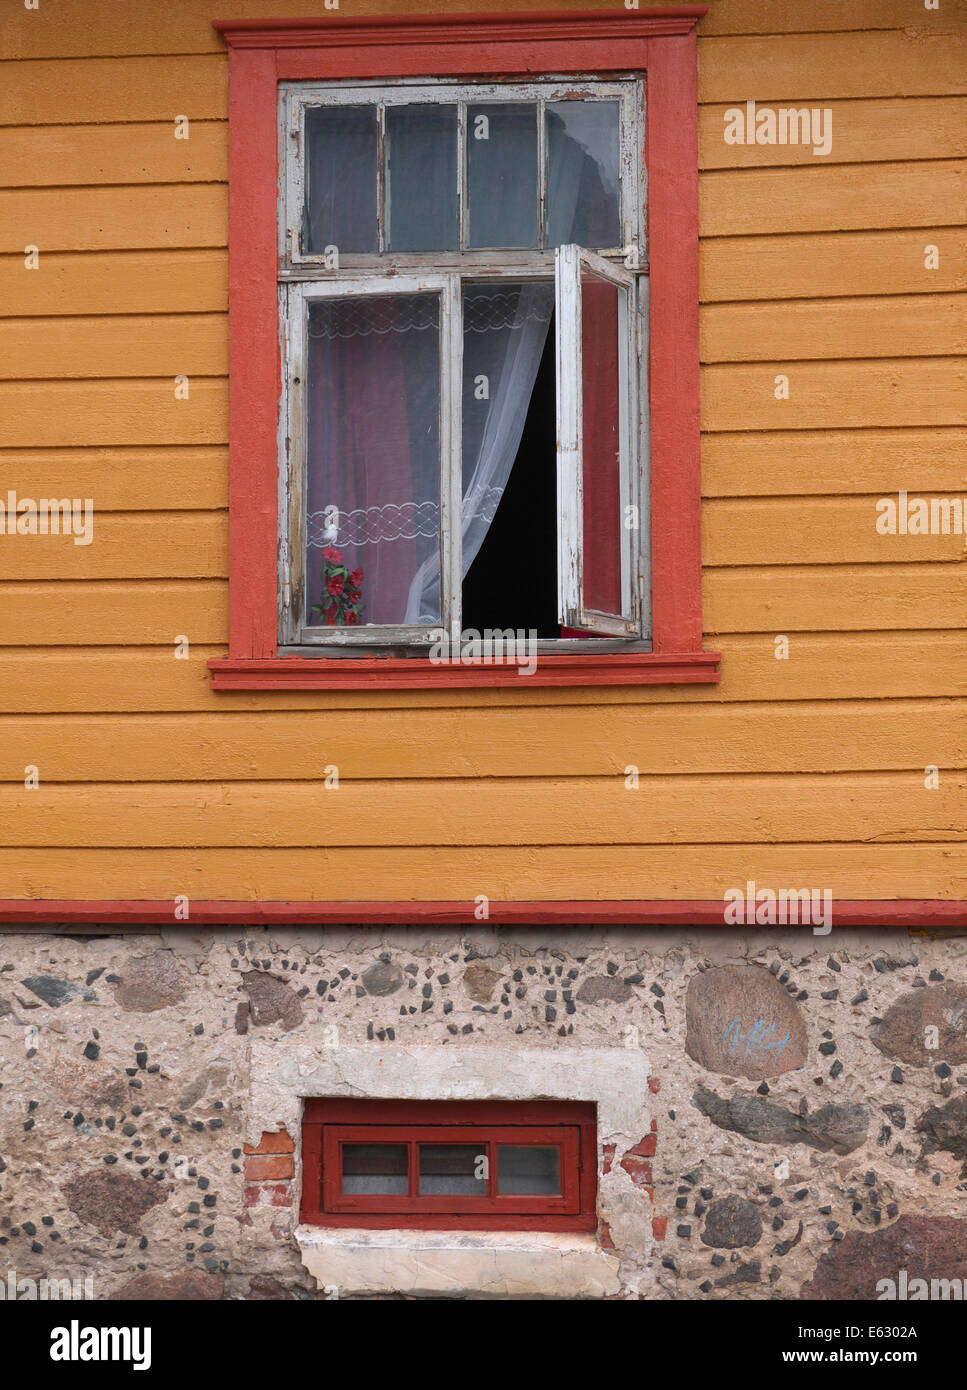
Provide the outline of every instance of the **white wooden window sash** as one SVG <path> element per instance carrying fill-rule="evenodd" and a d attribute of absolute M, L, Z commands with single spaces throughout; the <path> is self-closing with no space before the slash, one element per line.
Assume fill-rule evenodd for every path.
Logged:
<path fill-rule="evenodd" d="M 281 87 L 279 167 L 282 172 L 279 229 L 280 276 L 325 270 L 326 254 L 305 252 L 301 247 L 305 197 L 306 111 L 318 106 L 377 106 L 380 156 L 377 167 L 379 253 L 340 255 L 340 265 L 346 269 L 401 267 L 411 265 L 441 267 L 464 264 L 469 255 L 478 263 L 526 263 L 535 257 L 554 258 L 544 245 L 546 201 L 546 104 L 570 99 L 619 102 L 619 158 L 622 246 L 595 248 L 599 254 L 624 256 L 636 265 L 646 258 L 644 207 L 644 83 L 639 79 L 615 81 L 570 80 L 557 82 L 464 84 L 404 80 L 388 88 L 379 84 L 292 84 Z M 460 251 L 386 252 L 384 149 L 386 108 L 419 103 L 454 104 L 458 109 L 457 189 Z M 537 110 L 538 152 L 539 248 L 474 250 L 469 247 L 469 209 L 467 191 L 467 108 L 471 107 L 532 102 Z"/>
<path fill-rule="evenodd" d="M 638 555 L 635 537 L 640 530 L 640 506 L 637 482 L 638 431 L 632 427 L 638 407 L 637 332 L 637 276 L 573 244 L 557 248 L 556 285 L 558 530 L 559 621 L 565 626 L 597 634 L 630 637 L 640 632 Z M 618 364 L 620 541 L 621 611 L 606 614 L 588 607 L 584 591 L 584 434 L 582 320 L 582 279 L 584 274 L 617 286 L 618 294 Z"/>
<path fill-rule="evenodd" d="M 452 274 L 361 278 L 293 284 L 287 288 L 286 383 L 288 430 L 286 479 L 288 525 L 283 548 L 283 639 L 296 644 L 322 642 L 344 646 L 410 644 L 431 644 L 444 624 L 449 630 L 459 620 L 462 552 L 461 515 L 461 433 L 462 307 L 459 276 Z M 305 611 L 307 518 L 308 325 L 310 304 L 321 299 L 425 294 L 436 295 L 440 301 L 440 389 L 439 430 L 441 575 L 443 624 L 405 626 L 373 625 L 349 628 L 312 625 Z"/>
<path fill-rule="evenodd" d="M 495 84 L 478 87 L 402 83 L 391 89 L 355 85 L 297 86 L 282 89 L 279 269 L 283 356 L 282 405 L 280 413 L 280 643 L 284 649 L 345 649 L 430 646 L 444 628 L 455 643 L 462 629 L 462 285 L 500 280 L 554 280 L 556 309 L 559 622 L 564 626 L 604 638 L 601 649 L 649 645 L 649 517 L 643 473 L 647 459 L 647 269 L 643 264 L 643 91 L 638 83 L 569 83 Z M 324 255 L 303 255 L 300 246 L 304 192 L 305 110 L 312 105 L 381 103 L 380 130 L 386 105 L 423 101 L 455 102 L 460 106 L 458 170 L 462 172 L 459 206 L 462 247 L 467 238 L 466 158 L 466 110 L 469 105 L 535 100 L 543 103 L 539 122 L 540 236 L 544 238 L 544 102 L 566 97 L 621 100 L 621 221 L 626 245 L 594 252 L 572 244 L 549 250 L 432 252 L 340 258 L 339 269 L 326 269 Z M 312 301 L 328 297 L 436 294 L 440 300 L 440 515 L 441 623 L 430 626 L 319 627 L 305 620 L 308 312 Z M 581 277 L 587 272 L 619 287 L 620 450 L 622 512 L 636 523 L 621 530 L 621 612 L 601 613 L 587 607 L 583 592 Z M 549 639 L 538 644 L 542 650 L 586 650 L 584 640 Z M 384 239 L 380 190 L 380 246 Z"/>

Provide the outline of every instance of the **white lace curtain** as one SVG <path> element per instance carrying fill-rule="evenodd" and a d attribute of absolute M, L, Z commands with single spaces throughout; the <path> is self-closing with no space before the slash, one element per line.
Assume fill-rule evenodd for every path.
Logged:
<path fill-rule="evenodd" d="M 326 548 L 337 547 L 349 569 L 362 568 L 362 623 L 434 625 L 441 619 L 439 405 L 439 298 L 434 295 L 374 296 L 325 303 L 310 318 L 310 453 L 308 530 L 310 602 L 316 604 L 322 596 L 319 568 Z M 492 523 L 516 458 L 553 311 L 552 283 L 506 283 L 468 287 L 464 299 L 462 573 L 466 576 Z"/>
<path fill-rule="evenodd" d="M 310 389 L 307 542 L 310 609 L 325 597 L 326 549 L 337 547 L 362 592 L 358 622 L 365 624 L 436 625 L 441 621 L 439 398 L 439 296 L 389 294 L 318 303 L 310 315 Z M 464 295 L 462 478 L 462 578 L 476 559 L 504 493 L 518 451 L 553 312 L 555 286 L 550 282 L 498 282 L 467 286 Z M 607 162 L 599 153 L 618 118 L 610 103 L 573 102 L 549 107 L 548 172 L 554 239 L 608 245 L 618 194 L 601 175 Z M 516 164 L 510 145 L 503 174 L 509 177 Z M 413 181 L 413 197 L 424 197 L 420 180 Z"/>
<path fill-rule="evenodd" d="M 498 290 L 471 286 L 465 299 L 464 364 L 462 542 L 462 578 L 466 577 L 483 543 L 502 496 L 515 461 L 553 310 L 554 290 L 549 283 L 516 285 Z M 417 624 L 429 621 L 440 582 L 440 558 L 438 552 L 423 562 L 410 585 L 404 622 Z M 483 389 L 488 397 L 477 399 Z"/>

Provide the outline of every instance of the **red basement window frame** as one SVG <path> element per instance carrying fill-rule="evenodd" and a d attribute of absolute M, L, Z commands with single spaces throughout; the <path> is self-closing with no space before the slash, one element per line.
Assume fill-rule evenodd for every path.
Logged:
<path fill-rule="evenodd" d="M 696 23 L 708 7 L 688 6 L 608 15 L 594 12 L 308 20 L 215 22 L 229 49 L 229 321 L 230 325 L 229 654 L 209 662 L 214 689 L 341 689 L 601 685 L 716 683 L 720 655 L 702 649 L 698 288 L 698 204 Z M 532 79 L 539 75 L 608 77 L 631 73 L 644 77 L 647 91 L 646 127 L 650 452 L 651 649 L 542 651 L 534 668 L 511 661 L 444 662 L 394 655 L 301 655 L 279 650 L 279 441 L 281 378 L 278 284 L 279 256 L 279 88 L 283 83 L 394 79 Z"/>
<path fill-rule="evenodd" d="M 303 1181 L 301 1222 L 314 1226 L 389 1229 L 594 1231 L 597 1227 L 596 1205 L 597 1159 L 595 1106 L 579 1102 L 447 1102 L 311 1099 L 306 1104 L 303 1125 Z"/>

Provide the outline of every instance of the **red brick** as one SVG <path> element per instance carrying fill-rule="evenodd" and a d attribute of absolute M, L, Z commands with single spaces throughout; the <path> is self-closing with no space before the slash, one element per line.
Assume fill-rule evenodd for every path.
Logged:
<path fill-rule="evenodd" d="M 259 1155 L 246 1158 L 244 1164 L 244 1175 L 247 1182 L 256 1182 L 292 1178 L 294 1174 L 294 1162 L 292 1156 L 285 1154 Z"/>
<path fill-rule="evenodd" d="M 611 1233 L 609 1224 L 602 1219 L 599 1224 L 599 1241 L 602 1249 L 611 1250 L 615 1249 Z"/>
<path fill-rule="evenodd" d="M 611 1172 L 613 1161 L 616 1151 L 616 1144 L 610 1143 L 603 1146 L 603 1172 L 605 1176 Z"/>
<path fill-rule="evenodd" d="M 652 1217 L 652 1226 L 653 1238 L 657 1241 L 665 1241 L 667 1225 L 667 1218 L 661 1217 Z"/>
<path fill-rule="evenodd" d="M 623 1158 L 620 1165 L 630 1176 L 636 1187 L 646 1187 L 653 1182 L 652 1164 L 649 1160 L 641 1157 L 630 1150 Z"/>
<path fill-rule="evenodd" d="M 247 1143 L 243 1146 L 243 1150 L 246 1155 L 259 1154 L 290 1154 L 294 1152 L 294 1142 L 285 1130 L 277 1132 L 263 1132 L 259 1145 L 254 1147 Z"/>
<path fill-rule="evenodd" d="M 652 1157 L 656 1155 L 657 1137 L 655 1134 L 648 1134 L 643 1137 L 639 1143 L 626 1152 L 625 1156 L 626 1158 L 629 1154 L 641 1157 Z"/>
<path fill-rule="evenodd" d="M 291 1207 L 292 1203 L 292 1197 L 290 1189 L 287 1185 L 270 1186 L 263 1189 L 270 1194 L 270 1202 L 273 1207 Z"/>
<path fill-rule="evenodd" d="M 660 1090 L 661 1083 L 659 1078 L 649 1078 L 648 1083 L 649 1091 L 653 1094 L 657 1094 Z"/>
<path fill-rule="evenodd" d="M 257 1186 L 246 1186 L 244 1190 L 244 1205 L 247 1207 L 258 1205 L 261 1197 L 261 1188 Z"/>

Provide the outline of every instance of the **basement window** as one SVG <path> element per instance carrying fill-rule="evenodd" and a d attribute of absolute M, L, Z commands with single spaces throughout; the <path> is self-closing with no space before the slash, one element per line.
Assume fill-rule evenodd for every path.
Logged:
<path fill-rule="evenodd" d="M 397 1102 L 314 1099 L 307 1101 L 303 1129 L 303 1224 L 379 1228 L 578 1231 L 595 1231 L 596 1147 L 595 1110 L 593 1104 L 544 1102 Z"/>

